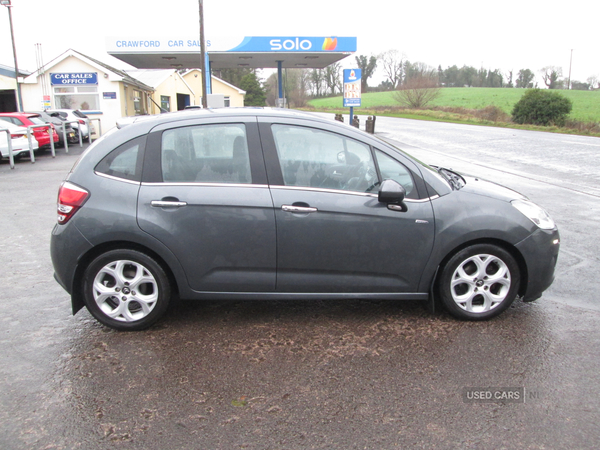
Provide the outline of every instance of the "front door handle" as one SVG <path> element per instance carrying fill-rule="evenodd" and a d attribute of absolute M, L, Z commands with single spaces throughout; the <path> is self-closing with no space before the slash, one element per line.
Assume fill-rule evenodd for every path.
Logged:
<path fill-rule="evenodd" d="M 153 207 L 170 208 L 176 207 L 176 208 L 180 207 L 187 206 L 187 202 L 177 201 L 153 200 L 155 201 L 151 201 L 151 206 Z"/>
<path fill-rule="evenodd" d="M 282 210 L 287 212 L 298 213 L 311 213 L 316 212 L 319 210 L 315 207 L 302 206 L 290 205 L 282 205 Z"/>

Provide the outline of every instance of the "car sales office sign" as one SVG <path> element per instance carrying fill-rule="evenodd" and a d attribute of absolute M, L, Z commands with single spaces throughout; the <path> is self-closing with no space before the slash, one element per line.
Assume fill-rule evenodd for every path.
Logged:
<path fill-rule="evenodd" d="M 343 107 L 361 107 L 361 69 L 344 69 L 343 74 L 344 88 Z"/>
<path fill-rule="evenodd" d="M 98 85 L 98 80 L 97 73 L 50 73 L 51 85 L 55 86 L 58 85 Z"/>

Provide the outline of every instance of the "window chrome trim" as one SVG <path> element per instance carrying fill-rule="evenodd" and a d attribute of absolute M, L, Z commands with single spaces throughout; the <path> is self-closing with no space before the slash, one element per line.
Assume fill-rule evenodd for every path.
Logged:
<path fill-rule="evenodd" d="M 348 190 L 332 189 L 316 188 L 312 187 L 294 186 L 271 185 L 270 187 L 271 189 L 292 190 L 304 191 L 319 192 L 335 193 L 340 194 L 347 194 L 366 197 L 372 197 L 376 198 L 379 196 L 376 194 Z"/>
<path fill-rule="evenodd" d="M 422 199 L 405 199 L 404 202 L 411 203 L 422 203 L 429 202 L 438 198 L 439 198 L 439 195 L 435 195 L 435 196 Z"/>
<path fill-rule="evenodd" d="M 252 188 L 267 188 L 270 186 L 261 184 L 241 183 L 218 183 L 196 182 L 142 182 L 141 185 L 144 186 L 188 186 L 211 187 L 219 187 Z"/>
<path fill-rule="evenodd" d="M 318 192 L 332 193 L 339 194 L 346 194 L 358 196 L 374 198 L 378 198 L 378 194 L 374 193 L 360 192 L 356 191 L 333 189 L 316 188 L 312 187 L 292 186 L 271 185 L 270 187 L 271 189 L 292 190 Z M 435 196 L 422 199 L 411 199 L 405 198 L 403 202 L 412 203 L 425 203 L 435 199 L 439 197 L 439 195 L 435 195 Z"/>
<path fill-rule="evenodd" d="M 95 175 L 109 179 L 117 181 L 119 181 L 131 184 L 138 185 L 143 184 L 139 181 L 131 180 L 124 178 L 106 174 L 101 172 L 95 171 L 94 170 Z"/>
<path fill-rule="evenodd" d="M 143 183 L 132 182 L 144 186 L 187 186 L 210 187 L 217 187 L 254 188 L 286 190 L 302 191 L 319 192 L 339 194 L 345 194 L 364 197 L 374 198 L 378 198 L 378 194 L 372 193 L 345 190 L 327 189 L 310 187 L 294 186 L 271 185 L 257 184 L 213 183 L 199 182 L 141 182 Z M 405 199 L 404 201 L 408 203 L 425 203 L 439 198 L 439 194 L 434 196 L 422 199 Z M 104 174 L 98 173 L 99 175 L 132 183 L 128 180 L 112 177 Z"/>

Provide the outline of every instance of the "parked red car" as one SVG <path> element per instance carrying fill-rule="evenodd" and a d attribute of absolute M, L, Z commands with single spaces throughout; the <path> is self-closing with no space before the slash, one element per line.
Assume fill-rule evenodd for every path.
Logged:
<path fill-rule="evenodd" d="M 0 113 L 0 119 L 23 127 L 27 127 L 31 125 L 47 125 L 47 122 L 43 120 L 39 114 L 33 113 L 10 112 L 8 113 Z M 50 132 L 48 129 L 40 128 L 35 128 L 33 131 L 33 135 L 37 141 L 39 148 L 50 146 Z M 53 140 L 55 144 L 59 142 L 59 137 L 54 127 L 54 125 L 50 124 L 52 131 Z"/>

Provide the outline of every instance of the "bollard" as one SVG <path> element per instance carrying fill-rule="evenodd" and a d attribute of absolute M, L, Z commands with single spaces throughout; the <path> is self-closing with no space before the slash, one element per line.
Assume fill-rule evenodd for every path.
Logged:
<path fill-rule="evenodd" d="M 365 130 L 367 133 L 374 134 L 374 122 L 372 116 L 368 116 L 368 117 L 365 123 Z"/>
<path fill-rule="evenodd" d="M 352 122 L 352 126 L 357 127 L 355 128 L 359 128 L 359 125 L 360 123 L 358 118 L 357 115 L 354 115 L 354 118 Z"/>

